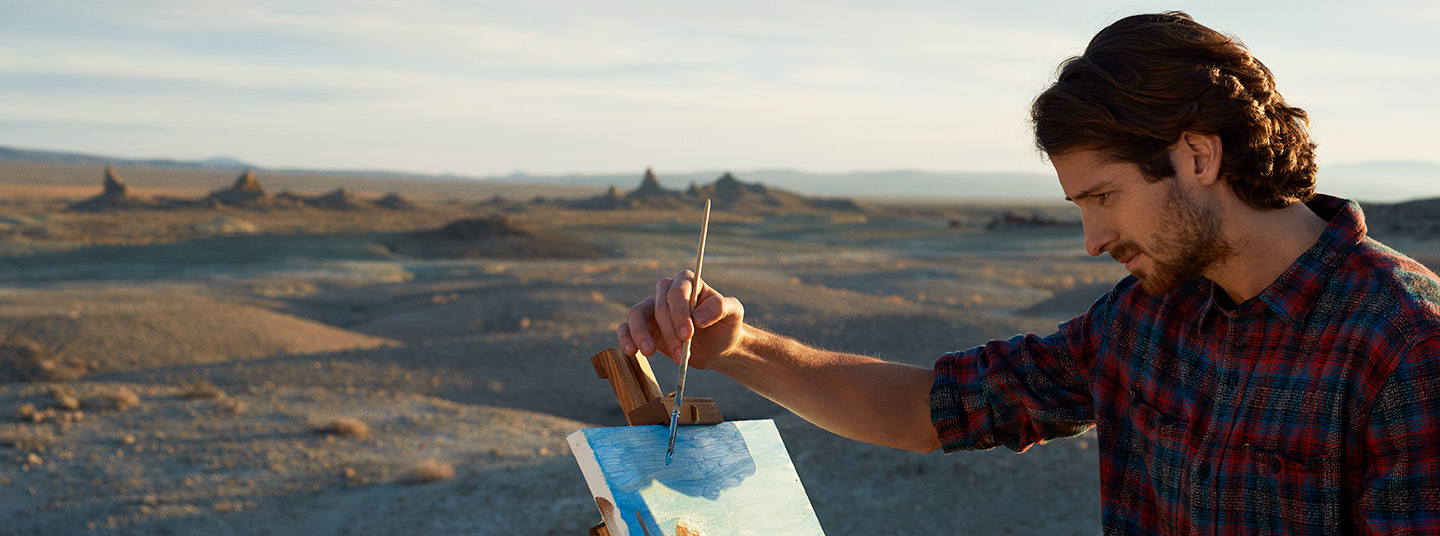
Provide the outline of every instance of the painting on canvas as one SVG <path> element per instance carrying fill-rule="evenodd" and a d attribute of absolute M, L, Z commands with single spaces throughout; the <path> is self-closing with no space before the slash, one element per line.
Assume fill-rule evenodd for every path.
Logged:
<path fill-rule="evenodd" d="M 669 431 L 666 426 L 636 426 L 584 429 L 569 436 L 568 440 L 611 536 L 748 535 L 823 535 L 820 525 L 773 421 L 760 420 L 680 427 L 672 465 L 664 464 Z"/>

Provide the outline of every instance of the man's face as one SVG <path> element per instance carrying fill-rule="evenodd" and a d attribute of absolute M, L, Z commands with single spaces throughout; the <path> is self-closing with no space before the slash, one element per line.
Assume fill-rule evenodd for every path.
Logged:
<path fill-rule="evenodd" d="M 1171 292 L 1187 281 L 1206 272 L 1234 254 L 1234 247 L 1223 237 L 1219 215 L 1187 192 L 1178 176 L 1148 183 L 1135 164 L 1109 162 L 1095 151 L 1079 151 L 1050 157 L 1067 197 L 1078 205 L 1082 212 L 1087 251 L 1094 257 L 1107 252 L 1136 276 L 1147 291 L 1156 294 Z"/>

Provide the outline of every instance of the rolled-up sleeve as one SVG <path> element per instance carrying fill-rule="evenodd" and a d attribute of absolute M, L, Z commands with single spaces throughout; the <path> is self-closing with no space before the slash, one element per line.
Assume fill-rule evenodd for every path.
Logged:
<path fill-rule="evenodd" d="M 1093 369 L 1103 330 L 1114 306 L 1113 292 L 1103 296 L 1085 313 L 1061 324 L 1056 333 L 1043 337 L 1034 334 L 1018 335 L 1007 340 L 996 340 L 970 350 L 942 355 L 935 364 L 935 378 L 931 392 L 931 418 L 945 452 L 990 448 L 1003 445 L 1020 453 L 1030 446 L 1053 438 L 1070 436 L 1083 432 L 1094 423 L 1093 398 Z"/>

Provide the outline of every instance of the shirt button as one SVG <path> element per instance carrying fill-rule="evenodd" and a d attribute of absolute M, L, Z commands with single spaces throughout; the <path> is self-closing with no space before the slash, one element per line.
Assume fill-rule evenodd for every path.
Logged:
<path fill-rule="evenodd" d="M 1207 480 L 1210 474 L 1210 465 L 1208 462 L 1200 464 L 1197 468 L 1196 475 L 1196 479 L 1201 482 L 1203 482 Z"/>
<path fill-rule="evenodd" d="M 1281 461 L 1278 456 L 1272 456 L 1274 455 L 1268 457 L 1268 467 L 1271 472 L 1276 474 L 1280 473 L 1282 469 L 1282 465 Z"/>
<path fill-rule="evenodd" d="M 1153 413 L 1146 416 L 1145 424 L 1148 429 L 1155 429 L 1157 426 L 1157 418 Z"/>

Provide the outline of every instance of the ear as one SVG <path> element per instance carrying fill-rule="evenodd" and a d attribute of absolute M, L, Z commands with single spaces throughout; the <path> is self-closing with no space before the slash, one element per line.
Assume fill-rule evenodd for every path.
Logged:
<path fill-rule="evenodd" d="M 1201 134 L 1187 131 L 1183 133 L 1178 141 L 1172 148 L 1172 161 L 1178 175 L 1194 177 L 1201 185 L 1211 185 L 1218 181 L 1223 151 L 1222 143 L 1220 137 L 1214 134 Z"/>

